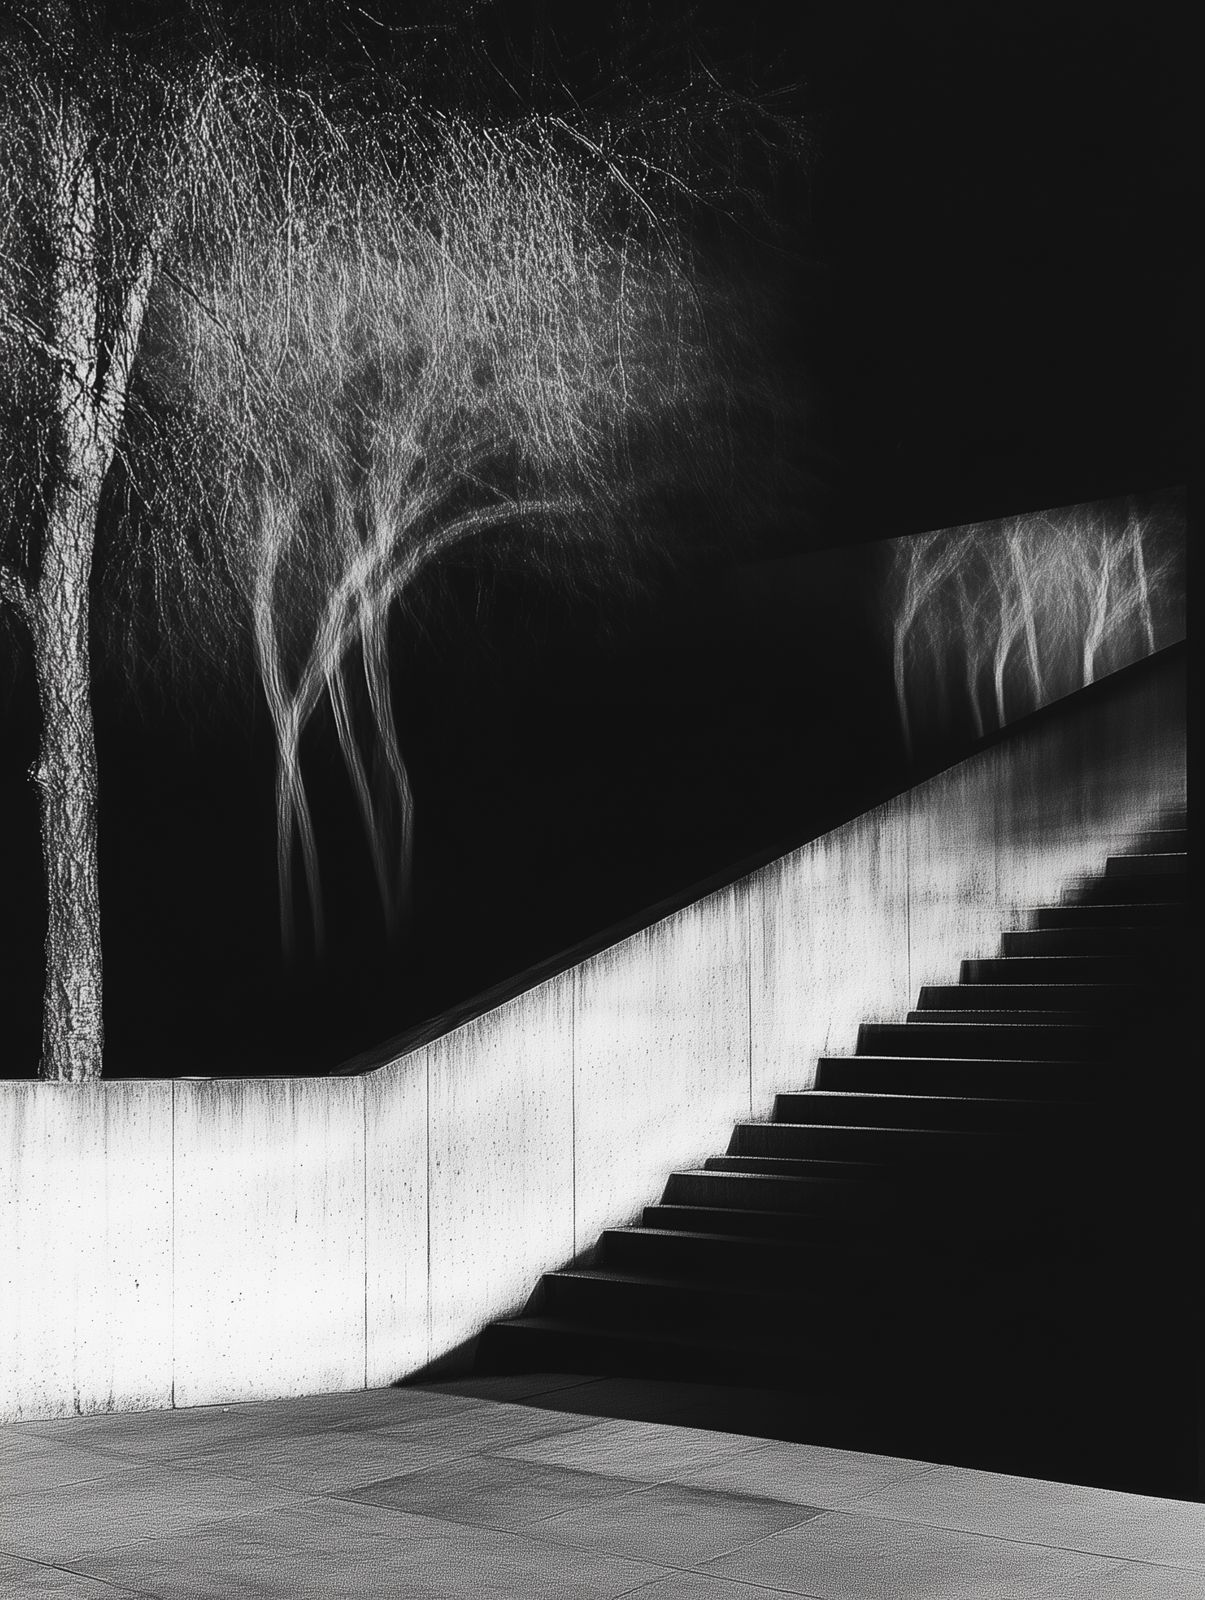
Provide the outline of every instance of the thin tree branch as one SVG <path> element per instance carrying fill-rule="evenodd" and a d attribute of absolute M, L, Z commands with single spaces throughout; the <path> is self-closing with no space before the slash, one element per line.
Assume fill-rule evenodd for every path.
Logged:
<path fill-rule="evenodd" d="M 36 610 L 34 595 L 22 575 L 0 564 L 0 601 L 7 606 L 32 630 L 35 624 Z"/>

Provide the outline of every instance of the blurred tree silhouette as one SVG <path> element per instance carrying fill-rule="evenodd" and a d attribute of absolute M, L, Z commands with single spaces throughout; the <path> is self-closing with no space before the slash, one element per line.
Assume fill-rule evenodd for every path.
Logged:
<path fill-rule="evenodd" d="M 98 548 L 106 626 L 133 664 L 149 638 L 169 665 L 254 656 L 276 734 L 282 927 L 292 930 L 291 865 L 299 842 L 316 935 L 322 925 L 316 847 L 301 769 L 301 738 L 321 704 L 329 707 L 366 831 L 388 921 L 405 909 L 412 803 L 393 713 L 388 630 L 417 577 L 452 551 L 487 537 L 509 559 L 563 573 L 628 574 L 673 526 L 665 505 L 689 488 L 718 521 L 765 472 L 732 442 L 735 412 L 776 404 L 735 308 L 695 259 L 687 222 L 702 209 L 752 204 L 751 174 L 796 142 L 796 122 L 726 84 L 699 60 L 664 93 L 625 72 L 583 106 L 563 65 L 516 83 L 485 36 L 453 68 L 447 48 L 489 8 L 429 6 L 402 34 L 344 9 L 191 7 L 169 28 L 136 7 L 19 7 L 4 26 L 0 107 L 0 338 L 6 374 L 0 440 L 8 491 L 0 537 L 0 595 L 30 640 L 41 718 L 38 783 L 48 907 L 41 1074 L 78 1082 L 101 1072 L 102 1022 L 90 605 Z M 469 115 L 467 93 L 493 72 L 504 104 Z M 312 61 L 324 32 L 340 71 L 318 70 Z"/>

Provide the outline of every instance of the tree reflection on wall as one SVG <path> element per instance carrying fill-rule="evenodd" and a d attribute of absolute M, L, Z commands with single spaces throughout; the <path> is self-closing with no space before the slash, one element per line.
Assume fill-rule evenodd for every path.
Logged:
<path fill-rule="evenodd" d="M 1168 498 L 1141 505 L 1132 501 L 1096 503 L 921 534 L 896 541 L 889 589 L 896 698 L 902 730 L 910 752 L 968 718 L 976 736 L 999 727 L 1179 639 L 1184 631 L 1182 511 Z"/>

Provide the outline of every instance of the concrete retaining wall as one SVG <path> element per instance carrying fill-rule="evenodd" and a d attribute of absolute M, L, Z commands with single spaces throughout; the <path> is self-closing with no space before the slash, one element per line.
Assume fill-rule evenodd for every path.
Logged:
<path fill-rule="evenodd" d="M 658 1196 L 668 1171 L 724 1149 L 735 1119 L 769 1114 L 774 1092 L 810 1084 L 817 1055 L 852 1050 L 860 1021 L 903 1018 L 921 982 L 956 979 L 961 957 L 990 954 L 1023 907 L 1054 897 L 1067 877 L 1100 867 L 1111 846 L 1184 794 L 1183 666 L 1163 661 L 1027 730 L 396 1061 L 361 1076 L 287 1080 L 111 1081 L 85 1088 L 0 1082 L 0 1261 L 0 1416 L 10 1419 L 109 1409 L 192 1405 L 387 1384 L 464 1342 L 490 1320 L 521 1306 L 543 1270 L 564 1262 Z"/>

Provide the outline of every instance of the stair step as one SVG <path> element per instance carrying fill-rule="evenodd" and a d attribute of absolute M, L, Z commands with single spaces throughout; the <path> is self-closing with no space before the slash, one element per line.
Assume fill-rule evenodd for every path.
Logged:
<path fill-rule="evenodd" d="M 825 1089 L 897 1094 L 981 1096 L 1024 1100 L 1092 1098 L 1111 1089 L 1118 1082 L 1117 1069 L 1090 1061 L 969 1059 L 933 1057 L 852 1056 L 823 1058 L 818 1062 L 816 1086 Z"/>
<path fill-rule="evenodd" d="M 885 1218 L 894 1215 L 898 1202 L 894 1190 L 886 1183 L 853 1183 L 840 1179 L 815 1179 L 765 1174 L 713 1171 L 704 1168 L 671 1173 L 662 1199 L 668 1203 L 762 1211 L 793 1212 L 814 1217 L 853 1216 Z"/>
<path fill-rule="evenodd" d="M 908 1012 L 904 1020 L 908 1024 L 945 1023 L 986 1025 L 994 1024 L 1017 1025 L 1054 1025 L 1086 1027 L 1100 1025 L 1105 1014 L 1102 1007 L 1085 1012 L 1041 1009 L 1028 1010 L 1016 1007 L 996 1010 L 947 1009 L 927 1009 Z M 1118 1020 L 1129 1020 L 1131 1015 L 1122 1009 L 1114 1014 Z"/>
<path fill-rule="evenodd" d="M 644 1228 L 606 1229 L 600 1242 L 599 1261 L 608 1269 L 687 1277 L 693 1275 L 705 1279 L 713 1274 L 717 1280 L 756 1279 L 768 1274 L 796 1276 L 817 1261 L 848 1261 L 848 1253 L 840 1244 L 808 1244 L 776 1238 L 761 1238 L 695 1231 Z"/>
<path fill-rule="evenodd" d="M 916 1260 L 904 1261 L 899 1251 L 884 1244 L 868 1250 L 863 1239 L 861 1250 L 851 1253 L 847 1240 L 799 1241 L 680 1230 L 671 1231 L 653 1228 L 607 1229 L 600 1242 L 599 1261 L 607 1270 L 707 1281 L 761 1281 L 768 1277 L 796 1281 L 808 1275 L 830 1275 L 835 1271 L 842 1276 L 865 1274 L 873 1267 L 875 1274 L 909 1275 L 916 1269 Z M 946 1262 L 926 1257 L 932 1271 L 948 1271 Z"/>
<path fill-rule="evenodd" d="M 811 1244 L 834 1242 L 842 1248 L 852 1248 L 868 1236 L 861 1222 L 836 1216 L 821 1219 L 798 1212 L 705 1204 L 661 1203 L 644 1207 L 642 1217 L 645 1228 L 689 1232 L 695 1231 L 769 1241 L 790 1241 Z"/>
<path fill-rule="evenodd" d="M 883 1314 L 893 1293 L 898 1293 L 902 1276 L 898 1268 L 887 1275 L 876 1262 L 847 1262 L 840 1276 L 816 1272 L 775 1270 L 750 1278 L 693 1277 L 600 1268 L 574 1269 L 544 1275 L 536 1314 L 592 1328 L 644 1328 L 721 1342 L 743 1342 L 751 1336 L 758 1342 L 806 1343 L 816 1350 L 844 1342 Z M 969 1269 L 953 1273 L 947 1265 L 940 1273 L 930 1269 L 924 1276 L 934 1302 L 927 1310 L 932 1318 L 940 1308 L 948 1316 L 970 1307 L 981 1291 L 982 1275 Z"/>
<path fill-rule="evenodd" d="M 1083 1114 L 1084 1108 L 1076 1103 L 1065 1107 L 1060 1101 L 947 1095 L 922 1095 L 891 1092 L 832 1091 L 820 1088 L 776 1096 L 773 1123 L 739 1123 L 738 1131 L 743 1141 L 799 1138 L 798 1130 L 788 1125 L 831 1126 L 859 1130 L 998 1133 L 1049 1126 L 1052 1119 Z"/>
<path fill-rule="evenodd" d="M 710 1336 L 723 1332 L 740 1337 L 757 1328 L 769 1333 L 797 1320 L 806 1307 L 821 1308 L 826 1322 L 836 1317 L 844 1320 L 853 1313 L 824 1293 L 824 1285 L 808 1278 L 778 1273 L 755 1282 L 708 1282 L 595 1268 L 546 1273 L 541 1283 L 540 1314 L 597 1327 L 652 1326 L 664 1333 L 672 1328 L 695 1335 L 704 1328 Z"/>
<path fill-rule="evenodd" d="M 963 982 L 956 985 L 923 985 L 920 992 L 918 1010 L 1007 1011 L 1011 1009 L 1090 1013 L 1096 1010 L 1131 1010 L 1149 1002 L 1153 986 L 1130 983 L 1030 983 L 1026 984 Z"/>
<path fill-rule="evenodd" d="M 858 1034 L 857 1053 L 873 1055 L 913 1055 L 1003 1059 L 1053 1059 L 1084 1058 L 1106 1054 L 1115 1036 L 1115 1030 L 1100 1024 L 1088 1025 L 1003 1022 L 918 1022 L 861 1024 Z"/>
<path fill-rule="evenodd" d="M 1187 897 L 1187 874 L 1182 868 L 1178 871 L 1124 875 L 1112 874 L 1072 881 L 1064 891 L 1063 903 L 1078 905 L 1164 904 L 1183 902 Z"/>
<path fill-rule="evenodd" d="M 976 1242 L 1010 1240 L 1038 1229 L 1055 1238 L 1067 1225 L 1067 1216 L 1074 1213 L 1076 1180 L 1070 1166 L 1051 1174 L 1050 1164 L 1018 1166 L 1025 1179 L 1013 1185 L 1000 1182 L 999 1165 L 983 1162 L 984 1182 L 975 1182 L 976 1167 L 963 1168 L 954 1187 L 942 1169 L 918 1165 L 913 1174 L 896 1174 L 883 1182 L 830 1179 L 826 1181 L 775 1174 L 701 1170 L 672 1173 L 663 1196 L 664 1206 L 706 1206 L 707 1210 L 791 1211 L 817 1225 L 870 1228 L 884 1237 L 906 1237 L 933 1230 L 961 1235 Z M 951 1209 L 951 1194 L 959 1195 L 959 1205 Z"/>
<path fill-rule="evenodd" d="M 1127 854 L 1109 857 L 1106 862 L 1105 871 L 1106 878 L 1141 876 L 1155 877 L 1182 875 L 1187 871 L 1187 855 L 1185 851 L 1169 851 Z"/>
<path fill-rule="evenodd" d="M 761 1173 L 783 1176 L 814 1177 L 817 1165 L 841 1167 L 842 1171 L 834 1175 L 852 1182 L 868 1179 L 881 1182 L 919 1173 L 927 1183 L 939 1169 L 945 1174 L 951 1166 L 998 1163 L 1007 1156 L 1016 1157 L 1011 1142 L 1006 1147 L 975 1152 L 958 1143 L 958 1133 L 940 1135 L 947 1141 L 945 1149 L 937 1150 L 923 1138 L 934 1130 L 849 1128 L 835 1131 L 850 1136 L 852 1147 L 874 1152 L 875 1159 L 820 1163 L 807 1158 L 744 1153 L 708 1158 L 704 1164 L 707 1171 Z M 965 1137 L 983 1140 L 994 1136 L 970 1134 Z"/>
<path fill-rule="evenodd" d="M 1133 843 L 1134 850 L 1141 853 L 1187 853 L 1188 843 L 1188 833 L 1185 827 L 1162 827 L 1148 830 L 1135 836 Z"/>
<path fill-rule="evenodd" d="M 931 1238 L 860 1241 L 857 1249 L 833 1242 L 809 1245 L 696 1233 L 633 1229 L 608 1231 L 600 1244 L 600 1265 L 557 1275 L 553 1293 L 531 1309 L 548 1316 L 595 1320 L 581 1302 L 588 1295 L 602 1295 L 615 1279 L 624 1282 L 632 1313 L 628 1324 L 665 1325 L 673 1318 L 690 1331 L 714 1333 L 726 1317 L 739 1334 L 754 1315 L 761 1315 L 764 1332 L 775 1333 L 772 1323 L 795 1318 L 804 1304 L 821 1308 L 830 1323 L 839 1314 L 863 1320 L 879 1314 L 898 1295 L 926 1297 L 923 1316 L 937 1322 L 968 1308 L 968 1299 L 993 1295 L 1002 1273 L 1017 1297 L 1039 1297 L 1048 1305 L 1076 1294 L 1092 1271 L 1070 1270 L 1065 1251 L 1015 1243 L 994 1248 L 968 1250 L 964 1241 Z M 659 1304 L 641 1292 L 645 1288 L 664 1292 Z M 708 1304 L 704 1295 L 726 1298 L 728 1306 Z M 678 1290 L 692 1291 L 690 1298 L 675 1295 Z"/>
<path fill-rule="evenodd" d="M 484 1334 L 487 1371 L 563 1371 L 714 1384 L 747 1384 L 750 1371 L 768 1374 L 772 1371 L 789 1372 L 791 1361 L 801 1353 L 796 1345 L 786 1351 L 769 1339 L 723 1343 L 703 1337 L 691 1338 L 677 1332 L 661 1333 L 655 1329 L 589 1328 L 570 1320 L 535 1315 L 507 1319 L 492 1325 Z"/>
<path fill-rule="evenodd" d="M 877 1147 L 872 1139 L 861 1141 L 847 1138 L 843 1141 L 824 1137 L 832 1130 L 820 1129 L 821 1138 L 801 1142 L 804 1148 L 758 1149 L 752 1140 L 747 1148 L 732 1148 L 739 1143 L 739 1130 L 732 1135 L 729 1153 L 707 1158 L 703 1165 L 707 1171 L 762 1171 L 809 1178 L 830 1178 L 851 1181 L 869 1179 L 882 1181 L 889 1173 L 889 1156 L 880 1143 Z M 873 1134 L 882 1130 L 860 1130 L 838 1129 L 839 1134 L 862 1133 Z M 828 1152 L 834 1149 L 848 1154 L 816 1154 L 817 1149 Z"/>
<path fill-rule="evenodd" d="M 1031 926 L 1038 929 L 1053 928 L 1108 928 L 1159 931 L 1179 934 L 1184 926 L 1187 908 L 1185 903 L 1157 902 L 1109 903 L 1068 903 L 1035 909 Z"/>
<path fill-rule="evenodd" d="M 1091 925 L 1069 918 L 1064 922 L 1055 921 L 1032 930 L 1020 930 L 1003 934 L 1001 942 L 1001 958 L 1063 956 L 1088 957 L 1097 955 L 1134 956 L 1147 959 L 1176 958 L 1183 954 L 1184 932 L 1180 927 L 1129 924 Z"/>
<path fill-rule="evenodd" d="M 965 1260 L 969 1253 L 1007 1260 L 1020 1248 L 1032 1251 L 1035 1241 L 1059 1238 L 1057 1211 L 1048 1196 L 1026 1206 L 950 1207 L 948 1198 L 926 1210 L 893 1203 L 877 1216 L 873 1228 L 866 1227 L 866 1218 L 853 1209 L 823 1213 L 723 1203 L 732 1198 L 731 1188 L 726 1195 L 695 1201 L 685 1198 L 645 1207 L 642 1216 L 645 1227 L 721 1234 L 770 1241 L 791 1241 L 814 1247 L 836 1248 L 848 1254 L 867 1250 L 922 1251 Z"/>
<path fill-rule="evenodd" d="M 909 1239 L 889 1238 L 863 1229 L 851 1234 L 832 1227 L 801 1231 L 798 1218 L 785 1216 L 780 1219 L 795 1228 L 793 1233 L 763 1235 L 682 1227 L 641 1226 L 606 1230 L 599 1244 L 598 1262 L 608 1269 L 667 1277 L 756 1281 L 768 1274 L 790 1278 L 810 1275 L 837 1282 L 870 1274 L 882 1281 L 899 1280 L 913 1285 L 919 1275 L 948 1279 L 953 1273 L 970 1281 L 1005 1264 L 1010 1267 L 1032 1258 L 1032 1247 L 1026 1246 L 1024 1256 L 1016 1245 L 968 1252 L 965 1239 L 932 1232 Z M 734 1217 L 739 1221 L 756 1214 L 718 1213 L 725 1225 Z M 688 1208 L 647 1208 L 677 1214 Z"/>
<path fill-rule="evenodd" d="M 948 1407 L 950 1386 L 972 1383 L 984 1364 L 1003 1363 L 992 1384 L 997 1388 L 1008 1374 L 1016 1328 L 1042 1329 L 1050 1394 L 1056 1394 L 1075 1373 L 1074 1337 L 1052 1342 L 1052 1320 L 1042 1307 L 1022 1308 L 1002 1327 L 978 1317 L 975 1341 L 949 1335 L 965 1320 L 938 1304 L 933 1315 L 906 1321 L 866 1315 L 859 1307 L 850 1319 L 799 1316 L 780 1325 L 737 1326 L 731 1318 L 716 1324 L 704 1319 L 691 1326 L 665 1325 L 650 1316 L 625 1325 L 593 1324 L 550 1312 L 531 1313 L 494 1324 L 485 1333 L 490 1371 L 561 1371 L 748 1386 L 753 1373 L 759 1386 L 806 1393 L 813 1403 L 806 1428 L 794 1437 L 817 1438 L 816 1426 L 837 1424 L 837 1437 L 852 1443 L 850 1427 L 877 1423 L 884 1405 L 925 1417 Z M 1033 1388 L 1036 1376 L 1025 1372 L 1022 1389 Z M 980 1425 L 982 1395 L 970 1426 Z M 858 1441 L 864 1449 L 876 1443 L 870 1434 Z"/>
<path fill-rule="evenodd" d="M 1090 985 L 1102 987 L 1117 983 L 1145 990 L 1154 978 L 1164 976 L 1167 968 L 1158 958 L 1135 955 L 1087 955 L 1019 956 L 963 960 L 960 965 L 960 980 L 962 985 L 1007 985 L 1017 989 L 1033 987 Z"/>
<path fill-rule="evenodd" d="M 870 1272 L 848 1275 L 843 1282 L 814 1282 L 804 1275 L 787 1284 L 782 1273 L 765 1285 L 737 1282 L 722 1284 L 600 1272 L 548 1274 L 544 1280 L 540 1304 L 529 1313 L 584 1331 L 590 1338 L 609 1331 L 642 1338 L 673 1339 L 685 1348 L 702 1345 L 714 1350 L 743 1351 L 772 1362 L 770 1381 L 774 1386 L 806 1383 L 805 1368 L 813 1367 L 813 1382 L 852 1372 L 855 1363 L 882 1353 L 899 1358 L 901 1345 L 921 1344 L 926 1330 L 973 1318 L 982 1303 L 978 1278 L 947 1276 L 942 1284 L 930 1273 L 925 1287 L 937 1291 L 922 1320 L 916 1317 L 906 1331 L 895 1325 L 888 1349 L 883 1330 L 895 1323 L 888 1303 L 900 1280 L 883 1280 Z"/>

